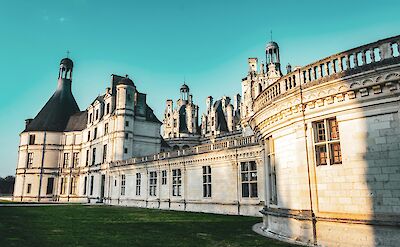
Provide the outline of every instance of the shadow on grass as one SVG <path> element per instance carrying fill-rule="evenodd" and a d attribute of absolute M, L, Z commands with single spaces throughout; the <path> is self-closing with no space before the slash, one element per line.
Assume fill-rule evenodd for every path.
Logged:
<path fill-rule="evenodd" d="M 0 242 L 2 246 L 142 246 L 218 246 L 291 246 L 287 244 L 265 238 L 253 232 L 250 228 L 260 220 L 255 217 L 232 216 L 198 213 L 154 210 L 149 209 L 93 206 L 61 206 L 53 207 L 0 207 Z"/>

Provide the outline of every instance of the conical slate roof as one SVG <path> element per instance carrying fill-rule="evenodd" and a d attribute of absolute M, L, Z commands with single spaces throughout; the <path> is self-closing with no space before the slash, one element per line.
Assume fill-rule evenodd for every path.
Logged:
<path fill-rule="evenodd" d="M 26 127 L 24 131 L 64 131 L 67 125 L 69 118 L 74 114 L 80 112 L 79 108 L 72 94 L 71 87 L 71 80 L 69 79 L 59 78 L 58 82 L 58 86 L 56 91 L 37 115 Z"/>

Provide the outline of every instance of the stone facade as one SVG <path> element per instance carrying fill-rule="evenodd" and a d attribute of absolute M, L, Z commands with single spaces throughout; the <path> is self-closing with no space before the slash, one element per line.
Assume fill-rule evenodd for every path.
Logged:
<path fill-rule="evenodd" d="M 184 83 L 180 89 L 180 97 L 176 103 L 176 107 L 174 108 L 173 102 L 170 98 L 166 102 L 166 107 L 164 115 L 163 126 L 163 137 L 170 147 L 175 150 L 184 148 L 188 148 L 200 144 L 200 129 L 198 123 L 198 111 L 199 107 L 193 103 L 193 96 L 190 92 L 189 86 Z"/>
<path fill-rule="evenodd" d="M 240 94 L 235 95 L 232 104 L 230 97 L 224 96 L 219 100 L 213 102 L 213 97 L 208 95 L 206 102 L 206 112 L 202 115 L 201 122 L 201 134 L 206 137 L 224 134 L 241 130 L 240 119 L 240 104 L 241 98 Z"/>
<path fill-rule="evenodd" d="M 311 245 L 330 246 L 396 246 L 399 240 L 400 199 L 399 194 L 400 160 L 399 81 L 400 77 L 399 36 L 352 49 L 320 60 L 315 63 L 298 68 L 265 87 L 253 101 L 253 113 L 249 120 L 250 125 L 260 140 L 264 142 L 267 175 L 266 205 L 263 210 L 264 218 L 264 231 L 266 235 L 283 237 Z"/>

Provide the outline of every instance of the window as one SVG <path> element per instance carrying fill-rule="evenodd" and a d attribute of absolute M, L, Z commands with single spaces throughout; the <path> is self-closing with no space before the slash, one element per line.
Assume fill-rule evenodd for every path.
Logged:
<path fill-rule="evenodd" d="M 29 145 L 31 145 L 35 144 L 35 135 L 29 135 Z"/>
<path fill-rule="evenodd" d="M 166 185 L 167 183 L 167 172 L 168 171 L 164 170 L 162 172 L 162 185 Z"/>
<path fill-rule="evenodd" d="M 104 134 L 108 134 L 108 123 L 105 123 L 104 128 Z"/>
<path fill-rule="evenodd" d="M 86 195 L 87 191 L 87 181 L 88 179 L 86 175 L 84 178 L 84 189 L 83 194 Z"/>
<path fill-rule="evenodd" d="M 126 148 L 124 148 L 124 152 L 125 154 L 128 153 L 128 149 Z"/>
<path fill-rule="evenodd" d="M 27 194 L 30 194 L 31 192 L 31 184 L 27 184 Z"/>
<path fill-rule="evenodd" d="M 73 159 L 72 168 L 73 168 L 79 165 L 79 152 L 74 152 L 73 155 Z"/>
<path fill-rule="evenodd" d="M 315 135 L 314 142 L 315 140 L 314 146 L 316 158 L 316 166 L 325 165 L 342 164 L 342 158 L 340 144 L 339 127 L 336 118 L 331 118 L 320 121 L 313 123 L 314 129 L 314 137 Z"/>
<path fill-rule="evenodd" d="M 75 195 L 76 193 L 76 185 L 77 181 L 76 177 L 71 177 L 70 190 L 70 194 L 71 194 Z"/>
<path fill-rule="evenodd" d="M 107 145 L 106 143 L 103 147 L 103 156 L 102 163 L 105 163 L 107 159 Z"/>
<path fill-rule="evenodd" d="M 96 155 L 96 148 L 93 148 L 92 153 L 92 166 L 95 165 Z"/>
<path fill-rule="evenodd" d="M 95 119 L 98 120 L 99 116 L 99 110 L 98 109 L 96 110 Z"/>
<path fill-rule="evenodd" d="M 131 100 L 131 94 L 128 93 L 127 96 L 127 101 L 130 102 Z"/>
<path fill-rule="evenodd" d="M 202 167 L 203 171 L 203 197 L 211 197 L 211 167 L 209 166 L 204 166 Z"/>
<path fill-rule="evenodd" d="M 136 173 L 136 195 L 140 195 L 141 185 L 141 175 L 140 173 Z"/>
<path fill-rule="evenodd" d="M 149 190 L 150 197 L 151 196 L 156 196 L 157 180 L 157 172 L 153 171 L 154 172 L 150 172 L 149 185 L 150 192 Z"/>
<path fill-rule="evenodd" d="M 97 128 L 95 128 L 94 131 L 93 139 L 96 139 L 97 137 Z"/>
<path fill-rule="evenodd" d="M 125 121 L 125 126 L 128 127 L 129 125 L 129 121 Z"/>
<path fill-rule="evenodd" d="M 90 184 L 90 195 L 93 195 L 93 189 L 94 181 L 94 177 L 92 174 Z"/>
<path fill-rule="evenodd" d="M 90 131 L 88 131 L 87 140 L 89 143 L 90 139 Z"/>
<path fill-rule="evenodd" d="M 128 133 L 125 133 L 125 139 L 128 139 L 129 135 Z"/>
<path fill-rule="evenodd" d="M 29 154 L 28 152 L 27 161 L 27 168 L 31 168 L 33 163 L 33 154 L 31 151 Z"/>
<path fill-rule="evenodd" d="M 67 168 L 69 163 L 69 153 L 64 153 L 63 164 L 63 168 Z"/>
<path fill-rule="evenodd" d="M 46 194 L 48 195 L 53 193 L 54 182 L 54 178 L 48 178 L 47 183 Z"/>
<path fill-rule="evenodd" d="M 106 106 L 106 114 L 109 114 L 110 112 L 110 103 L 107 103 Z"/>
<path fill-rule="evenodd" d="M 90 113 L 89 116 L 89 123 L 93 122 L 92 121 L 92 113 Z"/>
<path fill-rule="evenodd" d="M 121 175 L 121 189 L 120 193 L 121 195 L 125 195 L 126 178 L 126 177 L 123 173 L 123 175 Z"/>
<path fill-rule="evenodd" d="M 258 196 L 257 187 L 257 169 L 255 161 L 252 161 L 248 162 L 241 162 L 241 175 L 242 193 L 242 197 L 256 197 Z"/>
<path fill-rule="evenodd" d="M 173 196 L 181 196 L 181 183 L 182 185 L 181 176 L 181 169 L 173 169 L 172 172 L 172 192 Z"/>
<path fill-rule="evenodd" d="M 266 140 L 267 148 L 266 146 L 267 156 L 267 160 L 269 179 L 269 194 L 270 204 L 278 205 L 277 204 L 277 193 L 276 176 L 275 159 L 274 146 L 274 142 L 271 136 Z"/>
<path fill-rule="evenodd" d="M 86 150 L 86 162 L 85 163 L 87 167 L 89 164 L 89 150 Z"/>
<path fill-rule="evenodd" d="M 66 192 L 67 179 L 64 177 L 62 177 L 61 180 L 60 194 L 65 194 Z"/>

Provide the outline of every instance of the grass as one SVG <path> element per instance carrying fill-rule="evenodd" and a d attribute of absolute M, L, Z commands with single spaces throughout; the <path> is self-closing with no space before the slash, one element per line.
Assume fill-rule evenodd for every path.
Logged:
<path fill-rule="evenodd" d="M 251 227 L 256 223 L 260 222 L 261 218 L 238 216 L 232 216 L 198 213 L 166 211 L 151 209 L 120 207 L 100 206 L 66 205 L 68 206 L 42 206 L 0 207 L 0 246 L 120 246 L 149 246 L 154 247 L 161 246 L 165 247 L 172 246 L 210 247 L 263 246 L 291 246 L 287 244 L 269 239 L 252 232 Z"/>

